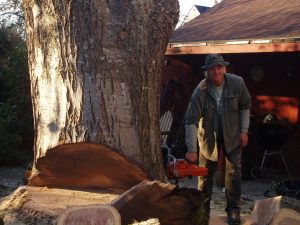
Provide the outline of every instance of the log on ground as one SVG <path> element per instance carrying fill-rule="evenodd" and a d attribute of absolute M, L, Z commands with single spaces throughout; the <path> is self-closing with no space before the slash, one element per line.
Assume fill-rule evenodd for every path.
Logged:
<path fill-rule="evenodd" d="M 57 224 L 57 217 L 70 207 L 78 206 L 82 207 L 84 206 L 95 205 L 110 204 L 112 200 L 119 196 L 120 192 L 104 190 L 96 190 L 92 189 L 88 190 L 76 190 L 52 188 L 40 187 L 22 186 L 10 195 L 0 200 L 0 216 L 6 225 L 28 225 L 37 224 L 41 225 L 48 224 Z"/>
<path fill-rule="evenodd" d="M 122 224 L 131 224 L 135 221 L 144 221 L 150 218 L 154 218 L 158 219 L 160 224 L 165 225 L 169 225 L 173 224 L 180 225 L 208 225 L 208 218 L 204 208 L 204 202 L 205 198 L 202 192 L 195 189 L 185 188 L 178 188 L 172 184 L 168 184 L 157 181 L 144 181 L 124 193 L 112 202 L 112 205 L 118 210 L 121 215 Z M 195 222 L 195 212 L 197 217 Z"/>
<path fill-rule="evenodd" d="M 295 210 L 286 208 L 281 208 L 278 213 L 276 213 L 271 222 L 270 225 L 299 225 L 300 223 L 300 213 L 296 212 Z"/>

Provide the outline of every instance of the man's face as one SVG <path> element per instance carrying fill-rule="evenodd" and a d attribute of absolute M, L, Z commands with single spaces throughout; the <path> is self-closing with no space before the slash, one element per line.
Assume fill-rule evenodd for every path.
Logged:
<path fill-rule="evenodd" d="M 226 71 L 226 67 L 221 65 L 217 65 L 217 66 L 212 67 L 208 69 L 207 68 L 208 77 L 212 82 L 214 86 L 219 86 L 223 84 L 224 80 L 224 75 Z"/>

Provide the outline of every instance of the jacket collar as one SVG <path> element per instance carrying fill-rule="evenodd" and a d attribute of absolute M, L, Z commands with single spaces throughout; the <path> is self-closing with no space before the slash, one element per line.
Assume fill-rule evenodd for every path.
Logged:
<path fill-rule="evenodd" d="M 211 81 L 209 79 L 205 78 L 200 84 L 200 88 L 203 90 L 207 91 L 208 94 L 212 95 L 212 91 L 213 85 Z M 232 94 L 229 87 L 228 82 L 228 75 L 226 72 L 224 75 L 224 85 L 222 95 L 225 97 L 231 96 Z"/>

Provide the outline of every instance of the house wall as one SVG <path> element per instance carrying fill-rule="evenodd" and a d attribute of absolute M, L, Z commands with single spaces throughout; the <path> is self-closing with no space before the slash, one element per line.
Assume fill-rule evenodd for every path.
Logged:
<path fill-rule="evenodd" d="M 240 54 L 224 54 L 225 61 L 231 62 L 227 71 L 243 77 L 250 92 L 252 97 L 251 121 L 250 138 L 250 142 L 244 154 L 244 159 L 245 177 L 248 177 L 250 169 L 254 166 L 260 164 L 261 160 L 262 148 L 257 142 L 255 131 L 263 115 L 268 112 L 276 115 L 280 119 L 289 122 L 291 131 L 288 143 L 284 146 L 283 151 L 288 163 L 290 169 L 293 175 L 300 176 L 300 94 L 300 52 L 294 52 L 292 53 L 262 53 Z M 191 75 L 193 81 L 189 80 L 189 84 L 185 84 L 185 88 L 193 90 L 196 86 L 204 77 L 201 67 L 204 63 L 205 59 L 205 55 L 183 55 L 172 57 L 192 67 Z M 263 70 L 263 76 L 260 81 L 251 78 L 251 72 L 254 66 L 258 66 Z M 274 160 L 269 160 L 267 167 L 284 168 L 281 160 L 274 158 Z M 181 82 L 185 82 L 183 79 Z"/>
<path fill-rule="evenodd" d="M 190 21 L 200 15 L 200 14 L 196 7 L 194 6 L 193 6 L 187 15 L 184 19 L 181 25 L 181 26 L 186 23 Z"/>

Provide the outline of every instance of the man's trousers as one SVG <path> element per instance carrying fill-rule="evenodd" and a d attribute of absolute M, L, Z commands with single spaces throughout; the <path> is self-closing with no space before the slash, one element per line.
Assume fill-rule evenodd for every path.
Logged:
<path fill-rule="evenodd" d="M 227 206 L 226 207 L 226 212 L 240 210 L 241 186 L 241 149 L 238 147 L 232 151 L 228 155 L 223 147 L 221 151 L 223 150 L 225 154 L 226 158 L 225 189 L 225 194 Z M 217 162 L 206 159 L 200 151 L 199 161 L 200 167 L 208 167 L 208 177 L 199 177 L 198 188 L 201 191 L 207 196 L 207 205 L 206 203 L 207 210 L 210 210 L 210 203 L 212 192 L 214 176 L 215 170 L 216 172 Z"/>

